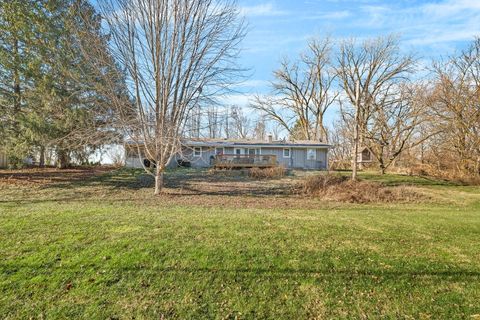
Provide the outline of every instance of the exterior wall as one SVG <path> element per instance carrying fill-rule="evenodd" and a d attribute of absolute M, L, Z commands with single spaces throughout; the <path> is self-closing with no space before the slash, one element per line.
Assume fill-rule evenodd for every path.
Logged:
<path fill-rule="evenodd" d="M 261 154 L 264 155 L 275 155 L 277 160 L 277 163 L 281 166 L 286 167 L 284 168 L 289 168 L 293 167 L 291 162 L 292 158 L 287 158 L 283 157 L 283 148 L 262 148 L 261 150 Z"/>
<path fill-rule="evenodd" d="M 136 168 L 138 169 L 143 168 L 143 156 L 141 157 L 138 156 L 138 153 L 136 148 L 125 148 L 125 167 L 130 168 Z M 178 167 L 177 166 L 177 160 L 178 156 L 176 156 L 172 158 L 172 159 L 167 165 L 167 167 L 172 168 Z"/>
<path fill-rule="evenodd" d="M 274 148 L 262 147 L 260 153 L 263 155 L 275 155 L 277 159 L 278 164 L 287 168 L 325 170 L 327 169 L 328 161 L 327 157 L 328 149 L 316 149 L 316 160 L 307 160 L 307 148 L 290 148 L 290 158 L 283 157 L 283 148 Z M 212 160 L 211 158 L 215 156 L 215 148 L 211 147 L 202 147 L 201 156 L 194 156 L 193 148 L 188 148 L 184 147 L 181 155 L 176 155 L 168 165 L 168 167 L 173 168 L 177 167 L 177 161 L 181 159 L 191 162 L 191 167 L 196 168 L 207 168 L 212 166 Z M 135 151 L 134 152 L 130 151 L 126 153 L 125 162 L 126 167 L 133 168 L 143 168 L 142 163 Z M 234 147 L 226 147 L 222 150 L 224 154 L 234 154 L 235 150 Z"/>
<path fill-rule="evenodd" d="M 293 155 L 292 164 L 292 168 L 305 169 L 310 169 L 323 170 L 327 169 L 327 149 L 316 149 L 316 160 L 309 160 L 307 157 L 307 152 L 308 148 L 303 148 L 301 149 L 292 149 L 292 157 Z"/>
<path fill-rule="evenodd" d="M 181 158 L 185 160 L 190 161 L 192 169 L 193 168 L 204 168 L 212 166 L 211 157 L 215 156 L 215 148 L 203 147 L 201 147 L 201 155 L 199 156 L 195 156 L 192 148 L 183 148 Z"/>
<path fill-rule="evenodd" d="M 306 149 L 293 149 L 292 152 L 293 161 L 292 162 L 292 167 L 295 168 L 302 169 L 307 168 L 307 163 L 306 156 L 307 158 L 307 153 Z"/>

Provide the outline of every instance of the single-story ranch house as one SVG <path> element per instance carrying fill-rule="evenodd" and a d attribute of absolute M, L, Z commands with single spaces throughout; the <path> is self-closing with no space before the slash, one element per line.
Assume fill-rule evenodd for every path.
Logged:
<path fill-rule="evenodd" d="M 268 140 L 243 140 L 221 139 L 190 139 L 183 142 L 182 151 L 173 158 L 168 167 L 185 166 L 200 168 L 214 167 L 221 168 L 238 168 L 284 166 L 285 168 L 327 170 L 328 168 L 328 151 L 331 146 L 327 144 L 315 141 L 298 141 L 273 140 L 270 136 Z M 152 161 L 138 154 L 137 144 L 128 141 L 125 145 L 125 160 L 126 167 L 139 168 L 152 165 Z"/>

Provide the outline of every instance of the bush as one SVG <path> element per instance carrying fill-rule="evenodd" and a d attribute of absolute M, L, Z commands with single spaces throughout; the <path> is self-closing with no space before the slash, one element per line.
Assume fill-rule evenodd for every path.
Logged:
<path fill-rule="evenodd" d="M 287 172 L 286 168 L 285 168 L 281 166 L 275 166 L 277 167 L 263 168 L 250 168 L 248 171 L 248 176 L 252 178 L 261 179 L 270 179 L 281 178 L 285 176 Z"/>
<path fill-rule="evenodd" d="M 330 187 L 336 185 L 340 184 L 349 179 L 345 176 L 339 175 L 324 174 L 320 174 L 322 175 L 311 176 L 305 179 L 302 183 L 301 188 L 303 193 L 312 195 L 317 194 L 324 191 Z"/>
<path fill-rule="evenodd" d="M 318 197 L 322 199 L 334 201 L 354 203 L 385 202 L 408 202 L 417 201 L 423 197 L 412 189 L 405 186 L 389 187 L 377 182 L 357 181 L 349 180 L 349 177 L 339 175 L 324 174 L 310 177 L 300 183 L 297 187 L 297 193 L 305 195 Z"/>

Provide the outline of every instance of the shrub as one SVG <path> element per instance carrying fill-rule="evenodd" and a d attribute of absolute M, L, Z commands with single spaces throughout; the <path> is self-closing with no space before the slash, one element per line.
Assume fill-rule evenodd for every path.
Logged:
<path fill-rule="evenodd" d="M 287 172 L 286 168 L 285 168 L 281 166 L 275 166 L 277 167 L 263 168 L 250 168 L 248 171 L 248 176 L 257 179 L 271 179 L 280 178 L 285 176 Z"/>
<path fill-rule="evenodd" d="M 324 174 L 320 174 L 322 175 L 311 176 L 305 179 L 302 183 L 301 188 L 303 193 L 313 195 L 324 191 L 328 188 L 332 186 L 340 184 L 349 179 L 345 176 L 339 175 Z"/>
<path fill-rule="evenodd" d="M 297 187 L 297 193 L 305 195 L 318 197 L 322 199 L 334 201 L 354 203 L 385 202 L 411 202 L 420 200 L 424 197 L 411 188 L 404 186 L 389 187 L 377 182 L 359 181 L 355 181 L 349 180 L 349 177 L 338 175 L 324 174 L 315 176 L 309 177 L 300 183 Z"/>

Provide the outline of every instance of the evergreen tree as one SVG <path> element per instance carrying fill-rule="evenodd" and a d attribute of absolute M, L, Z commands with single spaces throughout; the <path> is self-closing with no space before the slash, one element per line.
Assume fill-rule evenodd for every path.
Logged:
<path fill-rule="evenodd" d="M 125 84 L 117 67 L 112 70 L 111 58 L 108 53 L 107 38 L 102 33 L 100 16 L 95 12 L 94 7 L 84 0 L 43 0 L 39 1 L 15 1 L 1 5 L 0 22 L 7 32 L 1 39 L 0 69 L 7 71 L 1 81 L 2 90 L 0 100 L 6 116 L 0 119 L 7 129 L 1 134 L 5 134 L 10 156 L 20 159 L 33 152 L 40 154 L 39 161 L 43 164 L 45 148 L 52 148 L 56 151 L 58 165 L 63 168 L 68 165 L 72 156 L 80 163 L 87 162 L 89 153 L 116 136 L 109 121 L 113 118 L 108 101 L 102 94 L 102 81 L 105 75 L 94 74 L 100 70 L 117 78 L 120 94 Z M 94 43 L 96 52 L 101 51 L 105 62 L 105 68 L 92 67 L 84 52 Z"/>

